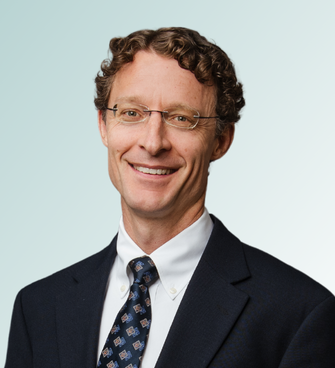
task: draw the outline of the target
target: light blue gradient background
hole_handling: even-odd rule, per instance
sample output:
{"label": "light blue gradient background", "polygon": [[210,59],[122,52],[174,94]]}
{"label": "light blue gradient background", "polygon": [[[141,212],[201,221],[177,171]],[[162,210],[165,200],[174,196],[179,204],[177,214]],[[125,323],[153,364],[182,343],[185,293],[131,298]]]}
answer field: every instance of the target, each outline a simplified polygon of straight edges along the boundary
{"label": "light blue gradient background", "polygon": [[235,142],[227,155],[211,167],[207,200],[207,208],[217,216],[243,241],[266,251],[306,273],[335,292],[334,248],[335,238],[334,232],[335,184],[334,163],[335,151],[334,90],[335,80],[334,21],[335,1],[259,1],[126,1],[7,1],[1,3],[0,13],[1,35],[1,233],[1,300],[0,365],[4,361],[11,313],[15,296],[20,288],[98,251],[108,244],[117,230],[120,214],[119,195],[110,183],[107,172],[106,148],[100,142],[93,103],[94,89],[93,80],[101,62],[107,56],[108,42],[113,36],[124,36],[137,29],[182,26],[195,29],[222,47],[234,61],[239,78],[244,85],[247,104],[236,130]]}

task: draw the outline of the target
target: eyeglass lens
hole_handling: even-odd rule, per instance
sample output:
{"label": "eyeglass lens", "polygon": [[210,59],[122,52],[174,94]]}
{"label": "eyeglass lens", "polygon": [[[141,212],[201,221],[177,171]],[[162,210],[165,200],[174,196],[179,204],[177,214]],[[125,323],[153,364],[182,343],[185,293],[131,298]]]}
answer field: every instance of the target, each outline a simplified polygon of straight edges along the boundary
{"label": "eyeglass lens", "polygon": [[118,103],[113,107],[114,117],[120,122],[126,124],[133,124],[143,122],[153,113],[161,113],[164,121],[168,124],[174,126],[182,128],[186,128],[190,129],[196,125],[199,119],[199,113],[195,110],[183,106],[171,107],[167,110],[162,111],[150,110],[144,106],[132,103]]}

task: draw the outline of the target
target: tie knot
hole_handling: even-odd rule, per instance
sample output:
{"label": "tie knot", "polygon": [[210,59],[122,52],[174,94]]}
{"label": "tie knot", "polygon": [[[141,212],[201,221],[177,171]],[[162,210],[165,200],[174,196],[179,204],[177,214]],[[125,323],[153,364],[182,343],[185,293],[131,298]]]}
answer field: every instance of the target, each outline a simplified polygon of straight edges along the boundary
{"label": "tie knot", "polygon": [[130,261],[129,265],[134,275],[134,283],[143,284],[147,286],[151,284],[158,279],[158,273],[155,265],[151,258],[147,256],[143,257],[141,257],[134,259]]}

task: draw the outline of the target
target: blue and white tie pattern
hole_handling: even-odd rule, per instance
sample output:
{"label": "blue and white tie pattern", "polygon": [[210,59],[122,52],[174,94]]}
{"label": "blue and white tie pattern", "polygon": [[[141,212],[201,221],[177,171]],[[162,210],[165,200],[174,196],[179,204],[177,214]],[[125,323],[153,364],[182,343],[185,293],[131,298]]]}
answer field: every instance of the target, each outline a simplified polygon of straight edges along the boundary
{"label": "blue and white tie pattern", "polygon": [[141,361],[149,332],[151,321],[151,303],[148,289],[149,285],[156,281],[159,276],[155,265],[149,256],[133,259],[129,264],[134,276],[134,281],[130,289],[128,299],[119,312],[107,339],[98,363],[98,367],[103,368],[140,368]]}

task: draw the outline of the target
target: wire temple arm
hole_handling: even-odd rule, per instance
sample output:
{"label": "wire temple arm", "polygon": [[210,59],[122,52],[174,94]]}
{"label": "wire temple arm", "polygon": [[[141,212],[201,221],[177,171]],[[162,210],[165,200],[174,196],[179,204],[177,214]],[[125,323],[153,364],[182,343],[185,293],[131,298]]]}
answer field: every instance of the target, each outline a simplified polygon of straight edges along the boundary
{"label": "wire temple arm", "polygon": [[197,116],[198,119],[210,119],[212,118],[215,119],[213,118],[217,119],[222,118],[220,116],[208,117]]}

